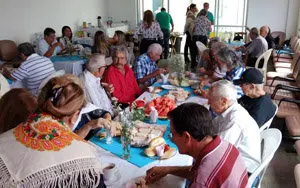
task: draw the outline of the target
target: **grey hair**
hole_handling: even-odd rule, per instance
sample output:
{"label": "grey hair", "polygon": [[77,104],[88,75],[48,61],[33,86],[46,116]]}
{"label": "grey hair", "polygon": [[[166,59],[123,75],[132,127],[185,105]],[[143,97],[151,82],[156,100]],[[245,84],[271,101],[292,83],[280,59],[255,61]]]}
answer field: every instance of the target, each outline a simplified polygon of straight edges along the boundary
{"label": "grey hair", "polygon": [[238,67],[239,66],[243,66],[243,63],[241,57],[237,55],[235,51],[232,49],[227,47],[225,48],[220,48],[216,53],[216,57],[220,60],[228,65],[232,68]]}
{"label": "grey hair", "polygon": [[105,55],[97,53],[96,54],[92,54],[89,58],[87,63],[86,68],[89,72],[97,72],[98,70],[101,66],[105,66],[106,64],[105,59]]}
{"label": "grey hair", "polygon": [[254,84],[256,88],[261,89],[265,88],[264,87],[264,84]]}
{"label": "grey hair", "polygon": [[258,29],[256,27],[252,27],[254,28],[251,28],[250,33],[256,36],[256,38],[259,34]]}
{"label": "grey hair", "polygon": [[124,53],[126,57],[127,60],[128,55],[128,51],[126,47],[122,45],[121,46],[117,46],[117,47],[112,49],[112,58],[116,57],[116,54],[119,53]]}
{"label": "grey hair", "polygon": [[233,103],[234,102],[236,102],[237,98],[237,90],[233,83],[227,80],[220,80],[213,83],[212,86],[214,89],[213,96],[216,97],[222,97],[227,99]]}
{"label": "grey hair", "polygon": [[157,43],[154,43],[150,45],[147,50],[147,53],[151,53],[158,54],[162,53],[162,46],[161,45]]}
{"label": "grey hair", "polygon": [[207,15],[207,11],[205,9],[201,9],[197,16],[206,16]]}
{"label": "grey hair", "polygon": [[224,43],[219,41],[217,42],[215,42],[211,41],[211,49],[214,51],[218,51],[219,49],[227,47],[228,46]]}

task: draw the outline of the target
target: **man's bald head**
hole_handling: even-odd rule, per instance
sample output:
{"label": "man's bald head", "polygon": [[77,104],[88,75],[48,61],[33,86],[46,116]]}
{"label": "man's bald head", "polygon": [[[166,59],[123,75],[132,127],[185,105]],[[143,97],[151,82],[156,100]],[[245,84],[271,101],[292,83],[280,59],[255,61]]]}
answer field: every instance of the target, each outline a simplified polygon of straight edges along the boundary
{"label": "man's bald head", "polygon": [[262,37],[266,37],[268,35],[269,31],[269,30],[268,26],[262,26],[260,29],[260,34]]}

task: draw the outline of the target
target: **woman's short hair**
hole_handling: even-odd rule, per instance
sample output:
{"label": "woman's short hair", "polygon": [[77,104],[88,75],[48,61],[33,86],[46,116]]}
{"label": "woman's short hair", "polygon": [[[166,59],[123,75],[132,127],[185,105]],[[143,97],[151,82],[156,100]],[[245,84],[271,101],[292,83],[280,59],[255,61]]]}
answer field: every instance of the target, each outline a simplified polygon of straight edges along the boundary
{"label": "woman's short hair", "polygon": [[213,126],[212,121],[212,117],[210,113],[204,106],[194,103],[184,103],[168,113],[168,117],[172,122],[174,124],[172,124],[175,130],[178,134],[181,134],[186,131],[187,132],[195,139],[199,141],[203,139],[204,137],[209,136],[216,136],[218,133],[218,128]]}
{"label": "woman's short hair", "polygon": [[28,91],[22,88],[14,88],[16,89],[12,89],[2,96],[0,100],[0,134],[10,129],[14,128],[19,124],[26,121],[28,117],[31,113],[35,112],[37,108],[37,100],[35,96],[34,96]]}
{"label": "woman's short hair", "polygon": [[243,66],[243,63],[241,57],[237,55],[235,51],[232,49],[228,47],[223,47],[225,48],[219,48],[221,49],[217,50],[216,55],[217,59],[218,59],[225,63],[232,68],[238,67],[239,66]]}
{"label": "woman's short hair", "polygon": [[205,9],[201,9],[197,16],[206,16],[207,15],[207,11]]}
{"label": "woman's short hair", "polygon": [[212,84],[213,92],[213,96],[216,97],[222,97],[227,99],[231,101],[231,102],[235,102],[237,99],[237,90],[233,83],[227,80],[220,80],[218,81],[217,81]]}
{"label": "woman's short hair", "polygon": [[[38,97],[38,101],[39,109],[43,112],[48,113],[58,118],[61,118],[67,116],[73,115],[77,111],[81,109],[85,104],[85,94],[82,87],[78,84],[82,82],[78,80],[80,79],[75,77],[67,74],[60,77],[51,78],[48,83],[43,87],[39,96]],[[77,83],[76,79],[78,79]]]}

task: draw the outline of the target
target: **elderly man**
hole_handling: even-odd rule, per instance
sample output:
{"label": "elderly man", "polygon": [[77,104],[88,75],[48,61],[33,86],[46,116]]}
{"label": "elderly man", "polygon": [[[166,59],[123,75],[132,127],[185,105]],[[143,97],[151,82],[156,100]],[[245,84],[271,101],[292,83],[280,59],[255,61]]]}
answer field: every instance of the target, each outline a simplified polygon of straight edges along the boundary
{"label": "elderly man", "polygon": [[244,48],[247,52],[248,53],[247,66],[255,67],[255,63],[258,57],[268,50],[268,44],[265,38],[259,35],[258,30],[258,29],[254,27],[255,28],[251,28],[250,33],[251,34],[249,34],[252,41],[251,41],[243,46],[236,49],[239,49]]}
{"label": "elderly man", "polygon": [[4,76],[14,81],[22,81],[27,89],[34,95],[36,96],[38,92],[38,89],[43,80],[44,80],[48,77],[55,72],[55,70],[53,64],[49,59],[39,55],[35,53],[33,45],[29,43],[23,43],[18,46],[18,51],[19,55],[24,62],[22,62],[20,66],[16,71],[11,74],[5,69],[4,72]]}
{"label": "elderly man", "polygon": [[236,80],[235,79],[233,83],[236,85],[240,85],[243,91],[244,95],[238,101],[248,112],[253,118],[257,123],[259,127],[261,126],[271,118],[272,118],[275,112],[276,108],[271,99],[269,95],[267,95],[263,88],[263,76],[261,72],[257,69],[253,68],[249,69],[248,69],[242,74],[241,79]]}
{"label": "elderly man", "polygon": [[275,43],[273,38],[270,33],[270,30],[268,26],[262,26],[260,29],[260,36],[261,36],[266,39],[268,45],[268,49],[274,48],[275,47]]}
{"label": "elderly man", "polygon": [[112,87],[114,86],[104,83],[103,84],[103,88],[101,84],[101,79],[108,65],[108,64],[105,59],[105,55],[96,54],[92,54],[87,63],[86,70],[79,76],[83,83],[87,98],[89,102],[93,104],[97,107],[113,114],[113,108],[110,99],[109,99],[105,90],[104,87],[107,89],[108,93],[112,93],[114,88]]}
{"label": "elderly man", "polygon": [[113,61],[113,65],[109,67],[104,76],[104,82],[109,83],[107,84],[112,84],[114,88],[115,88],[113,92],[113,96],[117,98],[120,103],[125,104],[132,103],[142,92],[142,91],[139,87],[135,78],[134,72],[132,70],[127,64],[127,57],[128,53],[125,47],[120,47],[115,49],[114,49],[112,53]]}
{"label": "elderly man", "polygon": [[56,40],[55,35],[55,30],[51,28],[46,28],[44,31],[44,38],[40,39],[38,46],[38,54],[42,56],[49,57],[57,55],[58,53],[62,51],[63,47],[61,43]]}
{"label": "elderly man", "polygon": [[195,161],[193,166],[168,166],[154,167],[147,171],[146,181],[149,183],[156,181],[169,174],[175,175],[187,179],[191,182],[190,187],[237,187],[246,187],[248,177],[246,167],[240,154],[234,146],[226,141],[222,140],[218,135],[218,128],[211,124],[211,116],[206,108],[200,105],[193,103],[186,103],[181,105],[169,113],[171,138],[173,142],[178,146],[179,153],[192,156]]}
{"label": "elderly man", "polygon": [[134,68],[134,71],[139,84],[146,87],[151,85],[156,81],[155,77],[161,74],[162,73],[166,73],[168,69],[162,68],[158,68],[156,64],[156,63],[160,58],[162,52],[162,48],[160,44],[156,43],[149,45],[147,52],[139,56],[136,61]]}
{"label": "elderly man", "polygon": [[260,165],[261,161],[261,141],[259,129],[257,124],[253,118],[249,114],[239,103],[238,105],[236,98],[237,98],[236,89],[232,83],[226,80],[221,80],[214,83],[213,84],[209,92],[208,103],[213,111],[218,115],[213,121],[213,125],[219,127],[220,137],[225,140],[237,147],[243,157],[247,167],[249,173],[253,173],[256,168]]}
{"label": "elderly man", "polygon": [[[165,8],[161,8],[161,12],[156,15],[156,21],[158,22],[163,33],[164,43],[163,41],[164,53],[164,59],[167,59],[169,54],[169,46],[170,34],[171,33],[169,32],[173,32],[174,28],[174,24],[171,15],[168,13],[167,13]],[[170,30],[170,23],[172,27],[171,30],[171,31]]]}

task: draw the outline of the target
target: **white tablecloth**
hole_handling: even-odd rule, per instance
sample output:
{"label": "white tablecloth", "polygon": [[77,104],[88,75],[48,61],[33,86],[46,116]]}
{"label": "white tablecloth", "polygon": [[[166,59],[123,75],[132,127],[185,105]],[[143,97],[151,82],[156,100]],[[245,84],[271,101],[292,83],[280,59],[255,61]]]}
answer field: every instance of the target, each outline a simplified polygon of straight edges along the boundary
{"label": "white tablecloth", "polygon": [[92,37],[84,37],[80,38],[76,37],[72,37],[74,38],[72,39],[73,43],[84,45],[86,45],[93,46],[94,40]]}
{"label": "white tablecloth", "polygon": [[[115,183],[109,184],[106,183],[108,188],[126,187],[124,186],[131,181],[138,177],[145,176],[147,170],[154,166],[185,166],[192,165],[193,160],[192,157],[185,155],[177,154],[173,157],[167,160],[158,160],[145,166],[140,168],[130,163],[99,147],[95,145],[96,149],[97,147],[98,158],[103,166],[104,167],[110,163],[114,163],[118,169],[122,177],[117,181]],[[159,188],[157,187],[166,188],[168,187],[173,188],[181,188],[185,187],[185,183],[186,183],[185,179],[173,175],[169,175],[156,182],[150,187],[154,187]]]}
{"label": "white tablecloth", "polygon": [[74,56],[70,56],[70,58],[68,57],[51,57],[51,61],[54,63],[54,67],[56,71],[61,70],[65,70],[66,73],[69,73],[77,76],[83,72],[83,68],[82,65],[84,64],[84,60],[79,58],[74,58]]}

